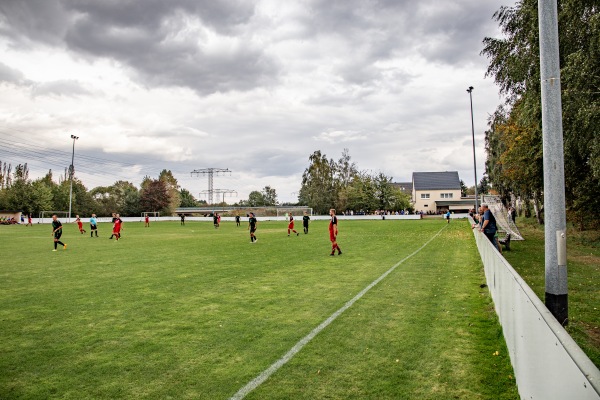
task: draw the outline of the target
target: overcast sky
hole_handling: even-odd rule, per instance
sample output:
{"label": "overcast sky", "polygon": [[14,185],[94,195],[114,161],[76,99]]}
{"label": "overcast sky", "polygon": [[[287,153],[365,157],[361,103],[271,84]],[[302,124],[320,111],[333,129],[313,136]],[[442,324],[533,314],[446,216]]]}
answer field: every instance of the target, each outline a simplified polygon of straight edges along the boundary
{"label": "overcast sky", "polygon": [[457,171],[468,186],[474,184],[469,94],[465,90],[472,85],[478,180],[484,172],[484,136],[488,117],[502,101],[491,78],[485,78],[487,60],[480,55],[483,37],[501,35],[492,14],[503,5],[513,6],[515,1],[467,0],[317,0],[295,1],[267,0],[0,0],[0,162],[28,163],[33,179],[52,169],[56,179],[71,162],[72,134],[79,137],[75,145],[75,171],[89,189],[127,179],[139,187],[144,174],[156,178],[162,169],[171,169],[181,186],[203,200],[199,193],[208,189],[207,177],[191,177],[191,170],[207,168],[228,168],[232,174],[214,177],[214,188],[237,190],[238,198],[225,198],[228,203],[247,198],[249,192],[269,185],[276,189],[280,201],[296,201],[309,155],[317,150],[337,160],[346,147],[359,169],[385,173],[396,181],[410,181],[414,171]]}

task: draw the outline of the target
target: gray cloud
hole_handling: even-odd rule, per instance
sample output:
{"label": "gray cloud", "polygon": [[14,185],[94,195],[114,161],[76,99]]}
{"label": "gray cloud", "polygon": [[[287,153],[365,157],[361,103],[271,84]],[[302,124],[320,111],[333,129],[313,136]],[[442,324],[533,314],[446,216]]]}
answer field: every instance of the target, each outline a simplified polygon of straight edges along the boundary
{"label": "gray cloud", "polygon": [[0,82],[4,82],[19,85],[27,84],[29,82],[25,78],[23,73],[4,64],[0,62]]}

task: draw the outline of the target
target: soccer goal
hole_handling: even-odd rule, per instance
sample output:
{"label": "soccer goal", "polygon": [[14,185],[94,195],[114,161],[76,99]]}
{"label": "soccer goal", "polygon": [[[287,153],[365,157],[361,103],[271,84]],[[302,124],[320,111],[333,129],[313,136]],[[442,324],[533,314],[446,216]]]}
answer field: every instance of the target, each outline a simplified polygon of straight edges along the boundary
{"label": "soccer goal", "polygon": [[63,217],[66,219],[70,219],[69,216],[69,212],[67,211],[53,211],[43,210],[45,211],[41,211],[40,210],[38,223],[44,223],[44,218],[51,219],[52,215],[56,214],[59,219]]}
{"label": "soccer goal", "polygon": [[160,212],[154,211],[150,211],[146,212],[142,212],[141,215],[141,221],[144,221],[146,216],[153,217],[153,220],[156,221],[158,220],[158,217],[160,217]]}
{"label": "soccer goal", "polygon": [[302,214],[306,211],[311,217],[313,214],[313,209],[309,207],[303,206],[294,206],[290,207],[277,207],[277,216],[287,216],[288,213],[292,213],[292,215],[299,216],[304,215]]}

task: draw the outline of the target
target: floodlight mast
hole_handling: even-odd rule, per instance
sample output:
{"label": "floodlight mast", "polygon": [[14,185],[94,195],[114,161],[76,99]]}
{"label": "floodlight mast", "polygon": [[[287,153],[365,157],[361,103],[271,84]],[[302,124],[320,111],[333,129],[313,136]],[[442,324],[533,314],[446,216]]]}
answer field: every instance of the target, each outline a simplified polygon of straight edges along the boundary
{"label": "floodlight mast", "polygon": [[228,168],[216,168],[210,167],[212,168],[208,168],[198,169],[191,172],[191,176],[208,175],[208,203],[211,204],[213,203],[213,195],[214,191],[213,186],[213,177],[216,172],[217,176],[220,173],[232,173]]}
{"label": "floodlight mast", "polygon": [[69,207],[68,222],[72,221],[71,220],[72,200],[72,198],[73,178],[74,172],[74,155],[75,141],[80,138],[74,135],[70,135],[73,140],[72,161],[70,166],[69,167],[70,186],[69,203]]}
{"label": "floodlight mast", "polygon": [[478,193],[477,182],[476,160],[475,149],[475,139],[474,126],[473,107],[472,96],[473,86],[469,86],[467,92],[469,93],[470,99],[471,120],[472,124],[472,134],[473,156],[474,177],[475,179],[475,213],[479,213]]}
{"label": "floodlight mast", "polygon": [[564,167],[564,152],[562,118],[561,87],[559,56],[558,13],[556,0],[538,1],[540,58],[541,99],[542,121],[543,151],[544,200],[545,228],[545,305],[559,322],[565,327],[568,323],[568,295],[565,198]]}

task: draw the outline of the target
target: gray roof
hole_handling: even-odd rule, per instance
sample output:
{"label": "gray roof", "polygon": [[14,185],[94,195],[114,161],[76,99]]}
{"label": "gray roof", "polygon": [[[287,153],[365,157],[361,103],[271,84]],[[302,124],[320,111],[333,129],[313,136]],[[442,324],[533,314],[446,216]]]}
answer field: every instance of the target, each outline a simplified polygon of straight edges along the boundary
{"label": "gray roof", "polygon": [[394,182],[396,183],[391,183],[391,185],[399,189],[403,192],[406,193],[411,194],[413,189],[413,183],[411,182]]}
{"label": "gray roof", "polygon": [[459,176],[457,171],[448,171],[444,172],[413,172],[413,181],[415,190],[460,190],[461,188]]}

